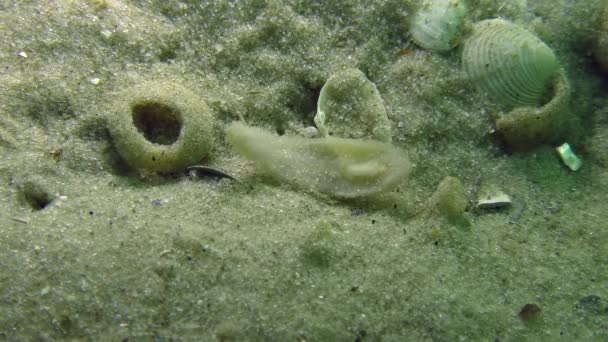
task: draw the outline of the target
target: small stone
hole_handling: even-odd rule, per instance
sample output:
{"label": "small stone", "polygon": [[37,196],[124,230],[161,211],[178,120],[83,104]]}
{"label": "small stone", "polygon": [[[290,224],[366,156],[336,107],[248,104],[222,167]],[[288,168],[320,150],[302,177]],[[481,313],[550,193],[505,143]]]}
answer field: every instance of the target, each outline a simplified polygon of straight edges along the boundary
{"label": "small stone", "polygon": [[29,56],[25,53],[27,52],[22,51],[20,51],[19,50],[18,55],[24,58],[26,58]]}
{"label": "small stone", "polygon": [[50,286],[47,286],[43,288],[40,292],[40,296],[43,296],[49,293],[50,291]]}
{"label": "small stone", "polygon": [[319,133],[316,127],[312,126],[307,126],[309,127],[302,128],[300,131],[301,135],[307,138],[313,138],[317,137]]}
{"label": "small stone", "polygon": [[365,214],[365,210],[364,209],[359,207],[354,207],[356,208],[351,208],[351,215],[354,216],[359,216]]}
{"label": "small stone", "polygon": [[527,304],[523,306],[518,315],[523,321],[529,321],[538,317],[542,311],[539,305],[535,304]]}
{"label": "small stone", "polygon": [[601,299],[599,296],[595,295],[588,295],[584,297],[583,297],[576,303],[575,307],[578,311],[579,310],[585,311],[589,313],[597,313],[601,312]]}

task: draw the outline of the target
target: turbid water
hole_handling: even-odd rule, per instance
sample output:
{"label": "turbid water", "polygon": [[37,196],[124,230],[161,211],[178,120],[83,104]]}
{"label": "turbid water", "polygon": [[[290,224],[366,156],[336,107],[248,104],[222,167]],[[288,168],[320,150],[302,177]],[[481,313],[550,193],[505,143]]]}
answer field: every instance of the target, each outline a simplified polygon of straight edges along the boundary
{"label": "turbid water", "polygon": [[[354,341],[491,341],[532,340],[597,341],[608,339],[608,85],[600,67],[606,50],[606,1],[529,0],[525,1],[471,0],[444,42],[446,52],[427,49],[410,34],[417,13],[434,7],[424,1],[219,1],[92,1],[4,1],[0,2],[0,340],[183,341],[203,340]],[[283,177],[269,171],[273,158],[263,167],[237,153],[225,140],[224,127],[236,120],[288,139],[324,139],[320,131],[355,141],[379,136],[409,160],[402,181],[378,193],[347,196],[314,185],[324,180],[312,170],[326,168],[327,154],[317,152],[304,164],[296,154],[281,154],[280,166],[305,165],[306,172]],[[463,69],[463,44],[471,44],[476,22],[500,17],[533,36],[518,51],[529,51],[542,42],[553,52],[565,77],[547,89],[544,99],[524,110],[527,116],[506,129],[496,122],[516,117]],[[383,175],[385,164],[348,159],[338,164],[337,180],[361,187]],[[358,76],[341,88],[339,78],[323,109],[326,126],[320,127],[317,101],[326,81],[348,69]],[[567,141],[584,164],[573,172],[555,148]],[[495,208],[478,208],[487,188],[509,197],[489,197]],[[439,12],[428,23],[446,18]],[[265,148],[272,154],[272,137]],[[189,164],[205,166],[186,171]],[[338,148],[331,156],[344,157]]]}

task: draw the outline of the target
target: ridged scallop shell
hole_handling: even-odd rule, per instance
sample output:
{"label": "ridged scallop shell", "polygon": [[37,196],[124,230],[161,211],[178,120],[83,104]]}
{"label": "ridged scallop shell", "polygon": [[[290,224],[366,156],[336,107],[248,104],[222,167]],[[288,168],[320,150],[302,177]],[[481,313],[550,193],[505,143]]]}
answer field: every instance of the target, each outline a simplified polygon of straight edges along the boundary
{"label": "ridged scallop shell", "polygon": [[467,12],[466,2],[462,0],[425,0],[415,15],[410,25],[410,33],[415,43],[420,46],[426,49],[436,51],[445,51],[449,50],[458,44],[463,25]]}
{"label": "ridged scallop shell", "polygon": [[559,63],[553,51],[534,34],[519,26],[508,21],[500,19],[491,19],[476,23],[470,37],[465,40],[462,56],[463,67],[472,81],[483,91],[487,93],[498,103],[511,108],[523,106],[535,106],[543,104],[546,96],[550,94],[550,83],[559,67]]}

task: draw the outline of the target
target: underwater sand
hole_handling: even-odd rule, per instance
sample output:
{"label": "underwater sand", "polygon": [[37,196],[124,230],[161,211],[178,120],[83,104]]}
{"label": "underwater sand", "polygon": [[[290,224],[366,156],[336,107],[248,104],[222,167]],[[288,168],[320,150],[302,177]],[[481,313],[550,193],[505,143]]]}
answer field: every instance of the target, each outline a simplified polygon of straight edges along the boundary
{"label": "underwater sand", "polygon": [[[461,68],[458,48],[441,54],[418,48],[408,37],[408,25],[417,1],[158,1],[79,1],[1,1],[0,12],[0,340],[167,341],[296,341],[596,341],[608,339],[608,88],[588,52],[604,1],[470,1],[469,23],[502,16],[536,32],[557,54],[571,82],[574,124],[564,138],[583,160],[583,167],[574,173],[562,163],[552,143],[517,153],[504,148],[493,134],[492,101],[470,84]],[[319,91],[331,74],[345,67],[356,67],[377,85],[392,126],[392,144],[405,151],[414,165],[409,180],[392,192],[374,198],[345,201],[277,182],[256,172],[254,165],[234,152],[224,141],[222,126],[241,117],[250,125],[293,136],[313,123]],[[117,153],[107,129],[107,113],[127,97],[125,89],[159,79],[186,87],[206,101],[214,115],[214,148],[199,164],[220,168],[240,180],[212,177],[165,176],[136,172]],[[425,209],[439,182],[447,176],[457,176],[464,185],[470,229],[464,229]],[[513,200],[511,206],[493,210],[475,210],[478,191],[487,184],[503,189]]]}

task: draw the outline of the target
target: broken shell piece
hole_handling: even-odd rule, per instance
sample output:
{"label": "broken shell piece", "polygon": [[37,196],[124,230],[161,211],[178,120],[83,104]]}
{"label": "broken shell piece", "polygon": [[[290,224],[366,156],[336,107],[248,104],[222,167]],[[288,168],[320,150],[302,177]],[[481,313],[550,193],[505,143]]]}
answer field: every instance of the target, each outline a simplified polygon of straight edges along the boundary
{"label": "broken shell piece", "polygon": [[391,143],[391,124],[386,112],[382,98],[375,84],[370,81],[361,71],[355,68],[348,68],[337,72],[330,77],[320,91],[317,106],[317,112],[314,121],[322,137],[330,136],[354,139],[372,139],[387,143]]}
{"label": "broken shell piece", "polygon": [[226,172],[216,168],[208,166],[200,165],[194,165],[186,168],[188,175],[192,178],[196,178],[202,176],[208,176],[220,178],[228,178],[233,180],[238,181],[237,179]]}
{"label": "broken shell piece", "polygon": [[458,44],[468,11],[466,1],[460,0],[424,0],[421,7],[415,15],[410,27],[410,33],[416,44],[426,49],[434,51],[448,51]]}
{"label": "broken shell piece", "polygon": [[480,192],[480,196],[478,196],[476,207],[479,209],[491,209],[507,207],[511,205],[512,201],[509,195],[508,195],[499,189],[487,189],[484,191]]}
{"label": "broken shell piece", "polygon": [[582,165],[582,161],[574,152],[568,143],[565,143],[560,146],[556,148],[564,164],[569,167],[573,172],[579,170]]}

